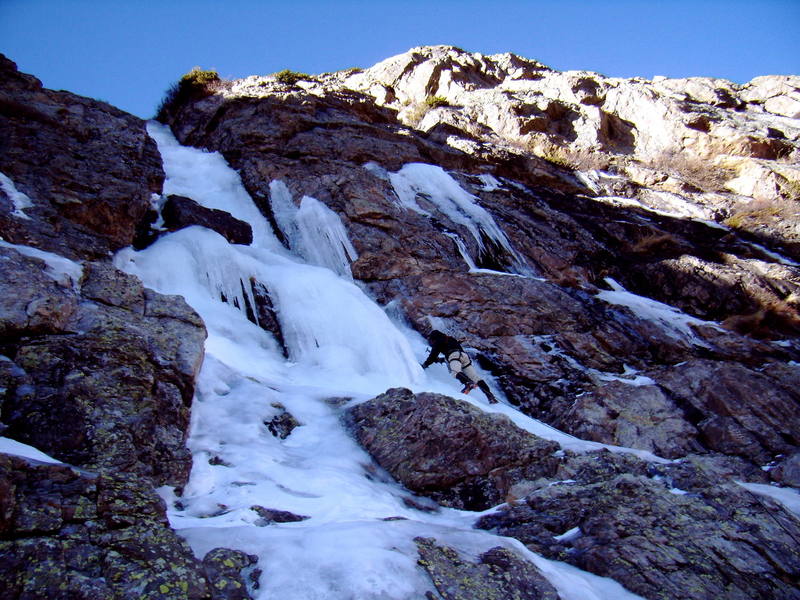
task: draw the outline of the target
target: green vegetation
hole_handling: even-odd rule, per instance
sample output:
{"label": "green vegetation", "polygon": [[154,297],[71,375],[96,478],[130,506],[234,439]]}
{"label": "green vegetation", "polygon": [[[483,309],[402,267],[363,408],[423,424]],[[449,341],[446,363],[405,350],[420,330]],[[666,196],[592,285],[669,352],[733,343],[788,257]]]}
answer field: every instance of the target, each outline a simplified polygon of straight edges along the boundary
{"label": "green vegetation", "polygon": [[211,95],[223,83],[216,70],[203,70],[195,66],[191,71],[183,75],[180,80],[168,89],[157,111],[156,119],[165,123],[169,114],[185,103]]}
{"label": "green vegetation", "polygon": [[408,112],[406,119],[413,126],[417,126],[428,112],[433,109],[441,107],[446,107],[451,106],[445,97],[441,96],[430,96],[420,103],[415,105],[413,109]]}
{"label": "green vegetation", "polygon": [[294,85],[299,81],[308,79],[311,77],[308,74],[289,70],[290,69],[285,69],[273,74],[276,80],[284,84],[290,85]]}
{"label": "green vegetation", "polygon": [[428,96],[424,101],[424,105],[431,109],[450,106],[450,104],[446,98],[442,96]]}

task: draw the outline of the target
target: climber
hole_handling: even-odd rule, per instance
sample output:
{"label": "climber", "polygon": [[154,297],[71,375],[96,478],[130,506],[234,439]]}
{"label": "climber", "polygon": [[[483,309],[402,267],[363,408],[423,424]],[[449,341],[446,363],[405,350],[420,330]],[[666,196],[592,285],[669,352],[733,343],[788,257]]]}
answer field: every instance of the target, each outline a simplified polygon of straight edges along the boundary
{"label": "climber", "polygon": [[471,360],[459,342],[455,339],[435,329],[428,335],[428,340],[431,345],[431,351],[425,362],[420,365],[425,369],[434,362],[445,362],[439,357],[441,353],[446,359],[449,367],[450,373],[464,385],[462,393],[467,394],[476,387],[480,388],[490,403],[497,403],[496,399],[485,381],[480,378],[473,367]]}

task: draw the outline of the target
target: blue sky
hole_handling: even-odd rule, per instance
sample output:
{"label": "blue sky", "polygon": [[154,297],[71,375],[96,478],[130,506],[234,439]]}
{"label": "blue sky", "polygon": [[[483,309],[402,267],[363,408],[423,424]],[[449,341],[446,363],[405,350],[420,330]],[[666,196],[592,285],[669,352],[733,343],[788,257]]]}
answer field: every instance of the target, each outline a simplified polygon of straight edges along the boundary
{"label": "blue sky", "polygon": [[449,44],[485,54],[510,51],[561,70],[586,68],[610,76],[715,76],[742,83],[762,74],[800,74],[800,0],[582,0],[539,1],[535,0],[446,0],[434,1],[296,0],[292,2],[242,0],[0,0],[0,51],[16,62],[21,70],[41,78],[45,86],[102,99],[139,116],[150,118],[168,86],[193,67],[214,68],[225,78],[271,73],[286,68],[312,73],[367,66],[418,45]]}

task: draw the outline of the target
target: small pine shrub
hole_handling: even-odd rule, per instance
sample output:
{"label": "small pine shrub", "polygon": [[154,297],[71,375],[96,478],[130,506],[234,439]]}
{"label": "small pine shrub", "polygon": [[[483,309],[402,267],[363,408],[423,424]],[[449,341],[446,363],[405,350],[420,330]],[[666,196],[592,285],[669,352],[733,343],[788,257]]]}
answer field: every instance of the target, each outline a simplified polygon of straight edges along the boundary
{"label": "small pine shrub", "polygon": [[281,83],[288,85],[294,85],[299,81],[309,79],[309,74],[288,70],[290,69],[284,69],[274,74],[274,78]]}
{"label": "small pine shrub", "polygon": [[180,80],[171,86],[167,91],[157,111],[156,119],[165,123],[169,115],[178,107],[185,103],[211,95],[220,85],[221,80],[216,70],[203,70],[195,66],[191,71],[183,75]]}
{"label": "small pine shrub", "polygon": [[442,96],[428,96],[424,101],[424,105],[430,109],[450,106],[450,104],[446,98]]}

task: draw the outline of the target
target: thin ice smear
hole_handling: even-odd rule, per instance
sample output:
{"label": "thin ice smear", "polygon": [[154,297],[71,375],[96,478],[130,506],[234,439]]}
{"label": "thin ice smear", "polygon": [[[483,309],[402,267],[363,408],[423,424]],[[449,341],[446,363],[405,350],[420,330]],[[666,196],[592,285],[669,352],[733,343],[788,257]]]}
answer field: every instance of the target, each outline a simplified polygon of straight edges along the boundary
{"label": "thin ice smear", "polygon": [[44,261],[46,265],[44,273],[61,285],[70,286],[77,289],[82,278],[83,270],[82,265],[72,260],[57,254],[28,246],[16,244],[11,244],[0,239],[0,247],[10,248],[19,252],[24,255]]}
{"label": "thin ice smear", "polygon": [[13,181],[3,173],[0,173],[0,188],[10,199],[14,208],[11,215],[20,219],[31,219],[23,210],[33,207],[33,202],[27,195],[17,190]]}
{"label": "thin ice smear", "polygon": [[692,326],[720,327],[717,324],[689,316],[676,308],[645,297],[636,295],[628,291],[611,277],[604,280],[613,288],[610,292],[606,290],[598,292],[597,297],[611,304],[627,307],[638,317],[658,324],[666,334],[675,339],[686,341],[699,346],[708,346],[705,342],[697,336]]}
{"label": "thin ice smear", "polygon": [[[467,229],[477,245],[480,255],[491,251],[486,246],[488,241],[506,253],[513,263],[511,267],[514,272],[525,274],[530,270],[525,261],[514,249],[502,230],[497,224],[491,214],[476,203],[477,198],[463,189],[456,180],[440,167],[422,163],[411,163],[406,165],[398,172],[389,174],[399,206],[405,209],[414,211],[426,217],[432,217],[431,213],[420,206],[418,198],[423,198],[432,204],[452,222]],[[471,269],[479,262],[478,257],[469,257],[465,254],[463,242],[458,247]],[[487,187],[493,180],[481,179]]]}

